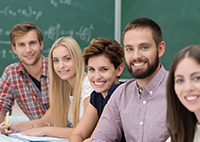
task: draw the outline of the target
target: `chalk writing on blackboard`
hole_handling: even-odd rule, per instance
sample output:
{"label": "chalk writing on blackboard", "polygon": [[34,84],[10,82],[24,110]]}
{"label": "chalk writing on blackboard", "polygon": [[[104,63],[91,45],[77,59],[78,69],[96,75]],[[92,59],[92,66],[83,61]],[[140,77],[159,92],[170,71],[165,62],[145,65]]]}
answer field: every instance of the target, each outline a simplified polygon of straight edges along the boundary
{"label": "chalk writing on blackboard", "polygon": [[76,34],[77,35],[78,35],[80,39],[87,42],[88,43],[91,39],[92,30],[94,30],[94,29],[93,25],[91,25],[88,27],[81,26],[78,33],[77,31]]}
{"label": "chalk writing on blackboard", "polygon": [[61,36],[73,36],[71,37],[77,36],[83,41],[88,43],[91,40],[92,30],[94,30],[94,28],[92,24],[91,25],[87,27],[88,26],[82,26],[78,29],[80,30],[76,32],[75,31],[71,29],[69,30],[65,30],[61,29],[61,24],[59,23],[54,26],[50,25],[48,28],[48,30],[44,31],[44,35],[48,37],[49,39],[53,40],[53,41],[57,39]]}
{"label": "chalk writing on blackboard", "polygon": [[55,7],[59,6],[57,5],[60,4],[65,4],[70,5],[72,0],[50,0],[50,3]]}
{"label": "chalk writing on blackboard", "polygon": [[[89,26],[83,26],[83,25],[78,28],[80,30],[76,31],[71,29],[67,30],[62,29],[60,23],[57,23],[55,26],[51,25],[49,26],[47,30],[44,30],[44,36],[53,41],[54,41],[60,37],[63,36],[73,36],[71,37],[77,36],[83,41],[87,43],[91,41],[92,33],[93,29],[94,31],[94,27],[91,23]],[[18,57],[16,56],[12,50],[13,49],[8,50],[4,49],[1,49],[0,52],[0,58],[6,58],[6,56],[9,56],[13,59],[17,59]],[[0,29],[0,36],[3,35],[9,36],[10,31],[8,30],[3,30],[1,27]],[[0,44],[10,44],[10,41],[2,40],[0,40]],[[48,53],[50,49],[46,49],[41,52]]]}
{"label": "chalk writing on blackboard", "polygon": [[6,49],[2,49],[1,51],[0,49],[0,56],[1,58],[5,58],[6,56]]}
{"label": "chalk writing on blackboard", "polygon": [[2,14],[6,16],[11,16],[15,17],[16,16],[21,15],[27,18],[28,18],[34,17],[36,21],[37,20],[42,16],[42,12],[40,9],[39,11],[33,10],[34,9],[30,6],[28,6],[28,7],[24,9],[20,8],[22,9],[13,10],[10,6],[6,6],[5,8],[0,10],[0,14]]}
{"label": "chalk writing on blackboard", "polygon": [[[80,30],[76,32],[73,30],[72,29],[66,30],[61,29],[61,24],[59,23],[57,24],[55,25],[57,26],[54,26],[50,25],[47,30],[44,30],[44,36],[47,36],[47,38],[53,41],[57,39],[61,36],[73,36],[71,37],[77,36],[83,41],[88,43],[91,40],[92,30],[94,30],[94,28],[92,24],[89,26],[82,26],[78,29]],[[8,30],[3,31],[2,27],[1,29],[0,27],[0,36],[3,35],[9,36],[10,31]],[[1,41],[0,39],[0,44],[10,44],[10,41]]]}
{"label": "chalk writing on blackboard", "polygon": [[5,58],[8,53],[10,55],[7,55],[13,59],[17,59],[19,57],[11,50],[13,49],[9,49],[7,54],[7,50],[5,49],[1,49],[0,52],[0,58]]}

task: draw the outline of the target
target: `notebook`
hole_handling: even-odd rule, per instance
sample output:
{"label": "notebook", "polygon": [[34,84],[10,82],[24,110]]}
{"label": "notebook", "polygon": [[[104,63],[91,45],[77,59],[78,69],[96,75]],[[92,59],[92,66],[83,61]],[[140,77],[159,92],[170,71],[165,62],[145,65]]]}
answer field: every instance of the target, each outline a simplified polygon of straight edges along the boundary
{"label": "notebook", "polygon": [[24,142],[20,140],[15,138],[9,137],[3,134],[0,134],[0,142]]}
{"label": "notebook", "polygon": [[55,137],[51,137],[47,136],[41,137],[31,136],[23,135],[19,133],[11,133],[13,134],[9,134],[8,136],[14,138],[16,138],[22,141],[35,142],[45,142],[43,141],[50,142],[58,142],[63,141],[64,142],[68,142],[68,139],[59,138]]}

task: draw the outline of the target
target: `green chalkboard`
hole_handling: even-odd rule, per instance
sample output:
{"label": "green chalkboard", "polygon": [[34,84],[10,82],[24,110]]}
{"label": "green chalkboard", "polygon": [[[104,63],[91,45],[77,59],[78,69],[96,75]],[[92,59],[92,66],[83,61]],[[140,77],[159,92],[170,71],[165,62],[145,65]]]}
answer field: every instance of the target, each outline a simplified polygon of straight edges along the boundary
{"label": "green chalkboard", "polygon": [[[122,22],[121,26],[123,30],[128,23],[134,19],[144,17],[150,18],[157,22],[161,27],[163,34],[163,39],[166,43],[166,50],[164,55],[161,59],[161,63],[163,64],[166,69],[169,69],[172,61],[177,52],[186,46],[193,44],[200,44],[200,10],[199,5],[200,7],[200,1],[194,0],[192,1],[184,0],[132,0],[122,0]],[[125,71],[126,77],[129,78],[127,70]]]}
{"label": "green chalkboard", "polygon": [[54,41],[58,38],[62,36],[71,36],[75,38],[79,44],[82,49],[87,46],[90,42],[92,38],[96,38],[101,37],[107,38],[114,39],[114,0],[57,0],[0,0],[0,20],[1,18],[0,27],[0,58],[1,62],[0,69],[0,74],[2,74],[5,67],[11,63],[19,61],[18,57],[12,51],[9,39],[9,34],[13,26],[24,21],[33,22],[42,30],[44,38],[44,48],[42,54],[47,57],[50,48]]}

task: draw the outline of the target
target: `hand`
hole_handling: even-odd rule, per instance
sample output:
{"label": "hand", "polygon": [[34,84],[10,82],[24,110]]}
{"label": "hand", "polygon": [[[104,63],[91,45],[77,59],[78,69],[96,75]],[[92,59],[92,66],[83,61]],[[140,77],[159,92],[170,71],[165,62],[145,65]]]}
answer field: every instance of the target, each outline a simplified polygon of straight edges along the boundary
{"label": "hand", "polygon": [[19,132],[23,135],[36,136],[45,136],[45,130],[46,132],[48,127],[37,127],[39,128],[35,127],[37,128],[32,128],[32,129],[21,132]]}
{"label": "hand", "polygon": [[[15,133],[19,130],[17,130],[17,125],[15,123],[11,123],[5,124],[7,123],[3,122],[0,124],[0,130],[2,134],[5,134]],[[7,127],[8,132],[7,130],[7,133],[5,131]]]}
{"label": "hand", "polygon": [[83,141],[84,142],[91,142],[92,140],[92,138],[88,138]]}

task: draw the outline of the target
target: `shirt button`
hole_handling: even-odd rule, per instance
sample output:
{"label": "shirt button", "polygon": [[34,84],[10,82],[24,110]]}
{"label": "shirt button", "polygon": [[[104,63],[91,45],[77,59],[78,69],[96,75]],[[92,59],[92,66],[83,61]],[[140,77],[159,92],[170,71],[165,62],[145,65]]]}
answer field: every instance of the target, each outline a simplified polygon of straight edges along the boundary
{"label": "shirt button", "polygon": [[140,125],[143,125],[143,122],[140,122]]}
{"label": "shirt button", "polygon": [[151,94],[154,92],[150,91],[150,95]]}
{"label": "shirt button", "polygon": [[143,101],[143,104],[146,104],[146,101]]}

